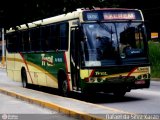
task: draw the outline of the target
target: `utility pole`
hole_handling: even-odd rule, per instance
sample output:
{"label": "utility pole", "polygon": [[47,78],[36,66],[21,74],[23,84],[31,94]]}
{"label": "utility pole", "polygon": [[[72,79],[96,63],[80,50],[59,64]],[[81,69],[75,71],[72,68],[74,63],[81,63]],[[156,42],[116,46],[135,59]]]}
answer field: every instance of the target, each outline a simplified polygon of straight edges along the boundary
{"label": "utility pole", "polygon": [[5,63],[5,48],[4,35],[4,28],[2,28],[2,64],[4,67]]}

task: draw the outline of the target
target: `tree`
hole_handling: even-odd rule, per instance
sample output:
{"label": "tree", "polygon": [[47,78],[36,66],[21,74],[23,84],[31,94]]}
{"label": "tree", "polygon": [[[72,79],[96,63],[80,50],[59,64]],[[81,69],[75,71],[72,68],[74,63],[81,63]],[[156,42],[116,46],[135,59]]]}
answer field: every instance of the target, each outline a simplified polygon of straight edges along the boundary
{"label": "tree", "polygon": [[48,17],[54,16],[56,15],[65,13],[73,11],[77,9],[78,8],[87,8],[91,9],[95,7],[118,7],[116,6],[118,5],[113,2],[117,0],[107,0],[109,1],[103,0],[26,0],[20,1],[16,0],[12,1],[8,0],[5,0],[4,2],[0,4],[0,18],[1,18],[0,22],[1,26],[5,26],[7,28],[11,27],[9,26],[14,26],[41,19]]}

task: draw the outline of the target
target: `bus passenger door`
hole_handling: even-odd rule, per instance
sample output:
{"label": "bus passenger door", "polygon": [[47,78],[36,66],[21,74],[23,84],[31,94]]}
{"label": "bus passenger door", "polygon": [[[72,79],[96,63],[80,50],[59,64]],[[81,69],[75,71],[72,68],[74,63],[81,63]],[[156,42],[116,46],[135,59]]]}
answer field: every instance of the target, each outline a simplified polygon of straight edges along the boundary
{"label": "bus passenger door", "polygon": [[79,44],[78,39],[78,37],[77,32],[78,34],[77,30],[78,32],[78,27],[73,27],[75,28],[71,28],[71,35],[70,50],[70,60],[71,64],[70,62],[71,68],[71,75],[73,90],[79,90],[80,79],[79,74],[80,76],[79,71],[79,62],[80,64],[79,57],[79,47],[78,42]]}

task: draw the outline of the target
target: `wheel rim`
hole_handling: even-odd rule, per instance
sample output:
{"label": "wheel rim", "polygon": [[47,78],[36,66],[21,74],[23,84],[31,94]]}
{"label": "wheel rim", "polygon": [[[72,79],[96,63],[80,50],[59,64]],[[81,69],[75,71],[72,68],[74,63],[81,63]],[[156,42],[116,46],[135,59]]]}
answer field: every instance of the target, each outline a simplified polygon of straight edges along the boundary
{"label": "wheel rim", "polygon": [[24,78],[23,77],[22,84],[24,88],[26,87],[26,83]]}
{"label": "wheel rim", "polygon": [[66,96],[68,91],[68,86],[67,81],[63,81],[62,86],[62,91],[64,96]]}

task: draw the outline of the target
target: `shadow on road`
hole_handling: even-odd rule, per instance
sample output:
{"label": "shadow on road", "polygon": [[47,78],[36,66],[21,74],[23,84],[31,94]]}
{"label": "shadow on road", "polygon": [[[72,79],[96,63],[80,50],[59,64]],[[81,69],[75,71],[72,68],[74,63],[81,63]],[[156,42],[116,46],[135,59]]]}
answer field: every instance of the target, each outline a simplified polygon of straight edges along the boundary
{"label": "shadow on road", "polygon": [[[125,102],[139,101],[146,100],[146,99],[134,96],[132,96],[126,95],[130,93],[128,93],[123,97],[117,97],[112,94],[100,93],[91,94],[85,95],[80,93],[76,93],[72,92],[68,97],[69,98],[71,98],[79,100],[88,102],[93,103],[97,103],[95,104],[102,103],[110,103]],[[46,87],[42,87],[41,85],[41,87],[33,85],[32,85],[28,88],[32,89],[47,93],[57,95],[59,95],[59,93],[57,89],[50,88]]]}
{"label": "shadow on road", "polygon": [[127,95],[123,97],[119,97],[112,95],[114,94],[99,93],[95,93],[97,94],[90,95],[86,96],[88,95],[78,94],[76,94],[75,96],[75,94],[71,96],[72,98],[77,99],[84,101],[98,104],[99,103],[112,103],[123,102],[127,102],[138,101],[145,100],[145,99],[134,97],[127,96]]}

